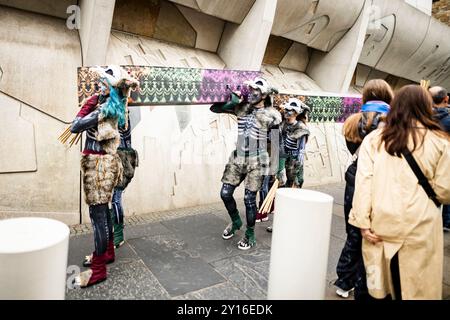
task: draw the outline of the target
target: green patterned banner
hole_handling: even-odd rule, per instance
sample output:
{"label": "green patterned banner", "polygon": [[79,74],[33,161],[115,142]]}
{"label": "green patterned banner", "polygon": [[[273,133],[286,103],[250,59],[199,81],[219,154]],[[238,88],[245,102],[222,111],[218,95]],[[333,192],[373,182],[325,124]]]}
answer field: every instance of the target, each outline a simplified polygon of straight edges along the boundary
{"label": "green patterned banner", "polygon": [[[240,90],[245,94],[247,89],[243,82],[261,76],[261,72],[246,71],[186,68],[139,66],[122,66],[133,77],[138,80],[140,84],[138,88],[131,92],[131,99],[130,106],[209,104],[228,101],[231,90]],[[360,110],[361,104],[361,98],[355,96],[327,95],[291,95],[282,93],[275,96],[274,102],[276,106],[283,104],[291,97],[298,98],[307,104],[312,110],[310,117],[310,122],[343,122],[350,115]],[[90,68],[84,67],[78,69],[78,98],[80,103],[85,99],[99,92],[98,83],[99,79],[96,73],[90,72]]]}

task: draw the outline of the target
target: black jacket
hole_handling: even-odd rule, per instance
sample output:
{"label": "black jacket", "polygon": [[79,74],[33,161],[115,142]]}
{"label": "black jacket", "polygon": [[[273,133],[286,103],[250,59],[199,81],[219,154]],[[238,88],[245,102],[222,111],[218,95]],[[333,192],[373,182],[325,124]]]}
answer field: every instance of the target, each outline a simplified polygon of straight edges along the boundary
{"label": "black jacket", "polygon": [[440,108],[434,107],[434,118],[440,122],[441,126],[446,132],[450,133],[450,117],[449,108]]}

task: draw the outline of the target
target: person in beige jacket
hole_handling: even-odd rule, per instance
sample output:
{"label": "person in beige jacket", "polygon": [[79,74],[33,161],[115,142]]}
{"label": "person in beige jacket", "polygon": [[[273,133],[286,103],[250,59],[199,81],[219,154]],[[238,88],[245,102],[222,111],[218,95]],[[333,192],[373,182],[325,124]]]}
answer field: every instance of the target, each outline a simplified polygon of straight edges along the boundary
{"label": "person in beige jacket", "polygon": [[441,130],[438,123],[432,118],[432,98],[425,89],[416,85],[408,85],[399,90],[391,104],[391,110],[387,117],[385,127],[374,131],[365,138],[360,149],[355,191],[352,210],[349,217],[349,223],[361,229],[363,240],[362,247],[364,263],[367,275],[367,285],[371,296],[380,299],[387,298],[402,299],[442,299],[443,263],[443,241],[441,209],[429,198],[402,154],[406,149],[410,151],[435,192],[439,201],[444,204],[450,203],[450,140],[448,134]]}

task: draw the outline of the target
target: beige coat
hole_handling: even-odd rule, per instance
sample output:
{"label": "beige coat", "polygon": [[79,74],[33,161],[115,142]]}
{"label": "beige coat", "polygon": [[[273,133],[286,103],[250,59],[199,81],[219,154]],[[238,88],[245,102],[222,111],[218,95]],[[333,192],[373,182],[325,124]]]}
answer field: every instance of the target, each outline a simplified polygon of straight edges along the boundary
{"label": "beige coat", "polygon": [[[377,298],[384,298],[388,293],[394,297],[389,265],[393,256],[398,253],[402,299],[442,299],[443,263],[443,230],[441,210],[429,199],[405,159],[391,156],[384,150],[384,143],[378,151],[381,130],[377,129],[365,138],[360,148],[353,206],[348,223],[360,228],[369,228],[384,241],[373,244],[364,239],[362,245],[363,257],[367,275],[367,282],[370,294]],[[450,204],[450,141],[427,130],[423,146],[412,154],[430,183],[441,203]]]}

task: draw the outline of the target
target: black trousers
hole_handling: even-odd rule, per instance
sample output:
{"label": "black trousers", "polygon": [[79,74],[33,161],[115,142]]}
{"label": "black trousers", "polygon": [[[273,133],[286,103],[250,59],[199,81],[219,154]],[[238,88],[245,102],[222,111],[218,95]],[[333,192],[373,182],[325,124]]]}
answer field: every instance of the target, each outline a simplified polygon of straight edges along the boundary
{"label": "black trousers", "polygon": [[89,206],[89,212],[92,225],[93,225],[94,235],[95,253],[99,256],[104,254],[107,250],[108,243],[112,238],[112,223],[108,204],[101,204],[99,205],[93,205]]}
{"label": "black trousers", "polygon": [[336,268],[336,272],[338,277],[334,284],[341,289],[346,290],[355,289],[355,300],[366,300],[370,299],[367,287],[365,267],[362,256],[362,236],[359,228],[354,227],[348,223],[349,214],[351,210],[354,191],[354,185],[347,182],[345,190],[344,201],[344,210],[347,238]]}

